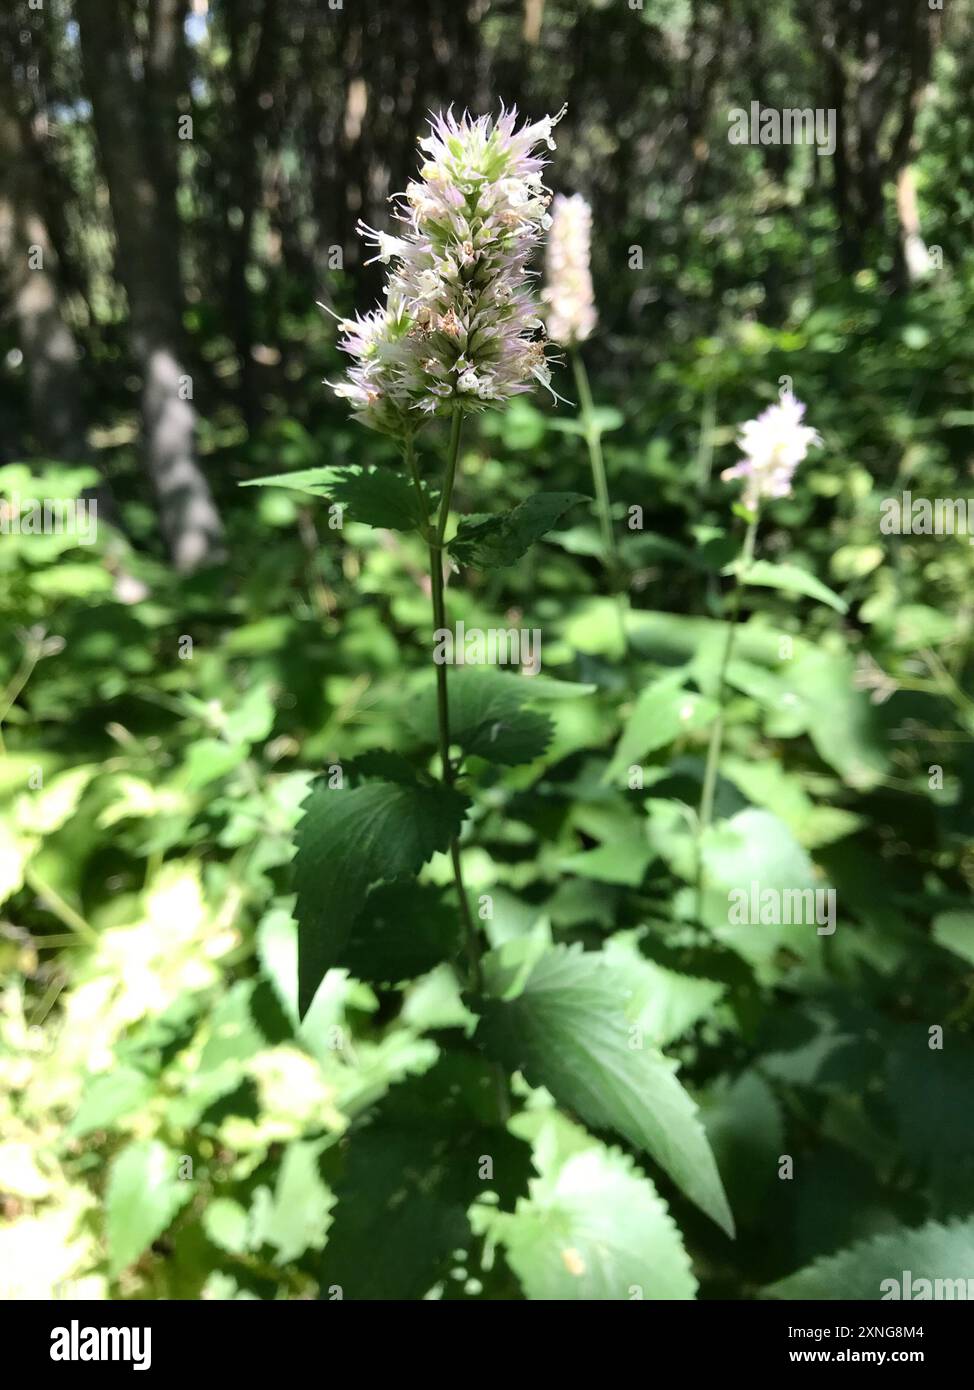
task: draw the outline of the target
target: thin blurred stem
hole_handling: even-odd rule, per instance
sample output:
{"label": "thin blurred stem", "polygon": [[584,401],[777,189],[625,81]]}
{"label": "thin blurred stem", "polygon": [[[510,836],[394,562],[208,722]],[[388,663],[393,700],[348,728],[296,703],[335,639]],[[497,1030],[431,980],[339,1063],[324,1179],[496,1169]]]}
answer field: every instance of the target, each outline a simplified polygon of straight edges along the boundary
{"label": "thin blurred stem", "polygon": [[[434,631],[446,629],[443,546],[458,466],[463,412],[457,408],[453,413],[444,482],[437,518],[432,532],[424,524],[423,535],[428,544]],[[479,939],[464,885],[459,841],[455,838],[450,844],[450,855],[463,926],[468,964],[468,982],[471,989],[482,993],[482,976]],[[435,663],[438,739],[443,781],[448,788],[454,786],[455,770],[450,755],[449,709],[446,663]],[[404,452],[421,506],[421,514],[425,515],[425,503],[417,463],[411,441],[406,441]]]}
{"label": "thin blurred stem", "polygon": [[610,499],[601,444],[601,433],[596,422],[591,391],[586,370],[578,348],[572,348],[571,355],[573,368],[579,399],[580,418],[584,429],[590,460],[596,497],[596,508],[601,533],[605,564],[614,585],[618,582],[619,568],[619,559],[611,520]]}
{"label": "thin blurred stem", "polygon": [[624,660],[627,650],[626,607],[623,595],[623,573],[612,524],[610,498],[601,443],[601,433],[595,415],[592,395],[586,370],[579,349],[575,347],[570,350],[579,400],[579,411],[589,454],[596,498],[596,507],[602,539],[603,562],[614,598],[615,615],[619,630],[620,654]]}
{"label": "thin blurred stem", "polygon": [[718,676],[717,689],[718,712],[713,726],[709,743],[697,822],[696,887],[696,909],[697,921],[701,919],[703,887],[703,840],[712,820],[717,777],[724,732],[724,710],[726,694],[726,678],[734,648],[746,577],[753,561],[759,518],[755,511],[749,522],[737,571]]}
{"label": "thin blurred stem", "polygon": [[40,643],[29,641],[19,667],[0,699],[0,752],[5,754],[6,750],[2,732],[2,725],[14,704],[27,684],[40,658]]}
{"label": "thin blurred stem", "polygon": [[81,939],[91,946],[97,946],[99,942],[98,934],[92,926],[44,880],[40,877],[32,867],[28,866],[24,872],[24,882],[42,901],[43,906]]}

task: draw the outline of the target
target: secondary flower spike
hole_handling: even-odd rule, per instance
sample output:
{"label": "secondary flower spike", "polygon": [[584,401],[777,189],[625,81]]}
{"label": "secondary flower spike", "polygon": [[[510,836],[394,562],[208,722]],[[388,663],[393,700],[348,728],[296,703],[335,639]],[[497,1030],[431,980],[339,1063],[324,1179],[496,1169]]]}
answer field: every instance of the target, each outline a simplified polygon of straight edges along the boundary
{"label": "secondary flower spike", "polygon": [[796,468],[805,458],[810,447],[821,444],[821,438],[817,431],[801,423],[806,407],[789,390],[782,393],[779,401],[742,426],[737,441],[745,457],[721,473],[722,479],[745,478],[743,501],[752,512],[763,498],[780,498],[790,494],[792,479]]}
{"label": "secondary flower spike", "polygon": [[548,241],[546,260],[546,286],[541,297],[548,307],[547,328],[552,340],[569,348],[586,340],[594,330],[597,321],[590,265],[592,214],[589,204],[580,194],[569,197],[557,195],[552,206],[552,225]]}
{"label": "secondary flower spike", "polygon": [[338,395],[349,400],[361,421],[400,438],[412,432],[426,416],[450,413],[457,403],[467,411],[498,405],[540,383],[550,388],[550,371],[545,359],[546,341],[531,281],[530,260],[552,222],[547,209],[551,197],[540,176],[546,162],[536,151],[540,145],[553,149],[552,129],[565,111],[516,128],[517,112],[502,109],[499,118],[455,118],[452,112],[432,118],[429,135],[419,141],[427,160],[399,198],[395,215],[403,225],[401,234],[393,235],[359,224],[359,232],[375,245],[374,259],[390,265],[384,305],[364,317],[343,321],[340,347],[354,359],[345,381],[333,387]]}

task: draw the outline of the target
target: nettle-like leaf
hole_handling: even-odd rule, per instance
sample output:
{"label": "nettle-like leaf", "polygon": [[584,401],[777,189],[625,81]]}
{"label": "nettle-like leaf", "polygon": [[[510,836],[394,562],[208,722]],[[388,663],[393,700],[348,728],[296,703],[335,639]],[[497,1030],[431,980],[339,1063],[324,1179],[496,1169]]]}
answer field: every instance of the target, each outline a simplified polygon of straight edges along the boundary
{"label": "nettle-like leaf", "polygon": [[179,1177],[178,1170],[179,1156],[159,1140],[132,1142],[116,1156],[110,1171],[105,1200],[106,1237],[110,1272],[114,1277],[132,1263],[165,1231],[193,1191],[192,1183]]}
{"label": "nettle-like leaf", "polygon": [[633,992],[627,1001],[626,1012],[653,1045],[662,1048],[684,1035],[700,1020],[710,1014],[725,992],[725,986],[709,979],[679,973],[639,954],[637,933],[617,932],[606,944],[604,951],[607,960],[624,964],[630,972]]}
{"label": "nettle-like leaf", "polygon": [[490,516],[467,517],[461,520],[456,534],[447,549],[459,564],[487,568],[505,567],[514,563],[539,539],[554,527],[562,515],[573,506],[589,499],[579,493],[539,493],[527,499],[508,512]]}
{"label": "nettle-like leaf", "polygon": [[414,882],[396,882],[377,886],[369,895],[354,924],[343,954],[343,963],[358,980],[374,984],[394,984],[424,975],[455,954],[458,945],[460,932],[458,913],[446,900],[441,889],[433,885]]}
{"label": "nettle-like leaf", "polygon": [[[537,677],[523,677],[489,668],[468,668],[449,671],[447,681],[451,743],[460,747],[464,752],[503,765],[531,762],[545,752],[553,733],[553,723],[547,715],[529,707],[536,699],[546,699],[546,688],[556,683],[535,684]],[[432,747],[437,741],[437,713],[435,684],[428,679],[423,682],[417,700],[406,709],[406,718],[416,734]]]}
{"label": "nettle-like leaf", "polygon": [[324,498],[343,507],[346,519],[377,527],[406,531],[418,528],[428,520],[434,500],[425,488],[426,508],[421,505],[412,481],[405,474],[386,468],[340,467],[329,466],[246,481],[242,486],[275,486],[286,487],[313,497]]}
{"label": "nettle-like leaf", "polygon": [[424,491],[426,506],[421,504],[412,481],[404,474],[381,468],[358,469],[351,468],[343,471],[333,487],[330,495],[333,502],[342,506],[348,519],[376,527],[405,531],[421,528],[429,518],[431,507],[429,495]]}
{"label": "nettle-like leaf", "polygon": [[274,1249],[274,1263],[283,1264],[296,1260],[307,1249],[319,1249],[324,1245],[335,1199],[322,1180],[319,1171],[319,1156],[325,1141],[292,1142],[285,1150],[273,1193],[265,1186],[256,1190],[250,1216],[250,1226],[247,1243],[252,1250],[266,1245]]}
{"label": "nettle-like leaf", "polygon": [[[900,1228],[857,1243],[847,1249],[820,1260],[764,1289],[766,1296],[782,1299],[844,1300],[871,1301],[896,1297],[917,1300],[968,1296],[969,1281],[974,1279],[974,1218],[945,1225],[932,1221],[917,1229]],[[909,1271],[909,1288],[905,1288],[905,1273]]]}
{"label": "nettle-like leaf", "polygon": [[416,874],[435,852],[446,850],[459,832],[469,802],[461,793],[431,779],[423,779],[402,759],[380,753],[358,761],[358,773],[376,779],[332,789],[324,779],[315,782],[305,802],[297,833],[295,876],[297,890],[299,1013],[304,1016],[326,971],[342,962],[344,947],[370,890],[378,883]]}
{"label": "nettle-like leaf", "polygon": [[475,1056],[447,1053],[426,1074],[401,1083],[392,1090],[364,1126],[355,1131],[347,1147],[333,1154],[340,1168],[330,1183],[338,1201],[318,1275],[322,1298],[337,1286],[345,1299],[423,1299],[457,1264],[457,1252],[465,1251],[473,1241],[468,1211],[474,1200],[491,1192],[503,1208],[510,1209],[527,1187],[531,1156],[527,1145],[507,1131],[499,1109],[497,1079],[488,1063]]}
{"label": "nettle-like leaf", "polygon": [[530,1084],[546,1087],[556,1099],[594,1127],[614,1130],[653,1157],[683,1192],[727,1232],[733,1235],[733,1223],[720,1178],[694,1103],[675,1076],[676,1064],[647,1043],[626,1007],[641,981],[638,971],[622,960],[609,961],[604,955],[561,946],[543,950],[514,941],[484,958],[490,999],[475,1037],[487,1053],[509,1068],[522,1070]]}
{"label": "nettle-like leaf", "polygon": [[317,497],[328,497],[336,474],[334,465],[315,468],[245,480],[240,485],[244,487],[287,487],[305,494]]}
{"label": "nettle-like leaf", "polygon": [[[534,1138],[534,1161],[540,1176],[530,1181],[530,1196],[520,1199],[513,1214],[485,1207],[476,1209],[475,1220],[492,1240],[500,1242],[529,1299],[587,1301],[662,1299],[694,1299],[697,1286],[681,1235],[650,1179],[638,1170],[630,1156],[607,1147],[557,1113],[546,1115]],[[536,1125],[536,1116],[529,1114],[514,1121],[515,1130],[523,1118]]]}

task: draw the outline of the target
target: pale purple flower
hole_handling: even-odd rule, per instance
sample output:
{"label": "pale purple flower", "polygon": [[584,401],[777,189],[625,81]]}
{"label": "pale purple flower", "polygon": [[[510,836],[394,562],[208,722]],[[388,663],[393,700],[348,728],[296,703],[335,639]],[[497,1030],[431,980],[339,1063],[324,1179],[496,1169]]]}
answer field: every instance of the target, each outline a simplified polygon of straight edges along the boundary
{"label": "pale purple flower", "polygon": [[804,460],[810,447],[821,444],[821,438],[817,431],[801,423],[806,407],[789,390],[782,393],[779,401],[742,426],[737,440],[744,456],[738,463],[722,472],[722,479],[745,478],[743,502],[753,512],[763,498],[780,498],[790,494],[792,480],[796,467]]}
{"label": "pale purple flower", "polygon": [[594,330],[597,319],[590,265],[592,213],[589,204],[580,194],[570,197],[556,196],[552,208],[552,224],[546,252],[546,285],[541,298],[547,306],[546,318],[548,334],[553,341],[568,347],[574,346],[586,340]]}
{"label": "pale purple flower", "polygon": [[384,305],[365,317],[342,323],[345,336],[339,345],[355,360],[346,381],[333,388],[354,405],[356,419],[402,438],[431,415],[450,413],[458,403],[467,412],[502,403],[540,383],[551,389],[545,337],[530,279],[529,263],[551,221],[547,211],[550,196],[540,177],[546,161],[535,152],[539,145],[555,148],[550,132],[563,113],[516,128],[517,112],[502,109],[499,118],[455,118],[452,112],[432,118],[429,135],[419,142],[427,160],[396,203],[403,234],[394,236],[359,224],[359,232],[376,246],[376,259],[390,265]]}

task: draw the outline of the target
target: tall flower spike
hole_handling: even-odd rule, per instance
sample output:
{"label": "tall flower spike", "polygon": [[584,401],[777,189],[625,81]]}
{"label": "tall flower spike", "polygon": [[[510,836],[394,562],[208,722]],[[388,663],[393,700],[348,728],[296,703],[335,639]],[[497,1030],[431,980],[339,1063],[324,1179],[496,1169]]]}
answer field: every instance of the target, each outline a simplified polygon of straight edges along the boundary
{"label": "tall flower spike", "polygon": [[498,118],[440,115],[431,119],[430,134],[418,142],[427,159],[399,199],[395,215],[405,228],[398,237],[359,224],[359,232],[376,247],[374,259],[390,265],[383,305],[364,318],[344,322],[340,347],[354,359],[346,380],[332,388],[352,403],[359,421],[402,438],[431,415],[451,413],[456,404],[468,412],[500,404],[540,383],[551,389],[545,339],[537,302],[531,290],[529,261],[551,223],[547,210],[550,196],[540,177],[546,161],[535,152],[540,144],[554,149],[551,130],[564,113],[516,128],[517,111],[502,109]]}
{"label": "tall flower spike", "polygon": [[547,246],[546,267],[546,285],[541,298],[547,306],[547,330],[552,340],[567,347],[577,346],[591,335],[597,322],[590,265],[592,214],[589,204],[580,194],[569,197],[557,195],[552,207],[552,224]]}
{"label": "tall flower spike", "polygon": [[738,463],[722,472],[722,479],[745,478],[743,501],[754,512],[763,498],[778,498],[790,495],[792,479],[796,468],[805,458],[810,447],[820,445],[822,441],[817,431],[801,423],[806,407],[789,390],[782,393],[779,401],[742,426],[737,442],[744,455]]}

